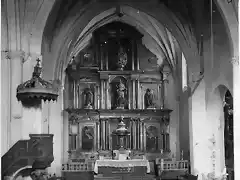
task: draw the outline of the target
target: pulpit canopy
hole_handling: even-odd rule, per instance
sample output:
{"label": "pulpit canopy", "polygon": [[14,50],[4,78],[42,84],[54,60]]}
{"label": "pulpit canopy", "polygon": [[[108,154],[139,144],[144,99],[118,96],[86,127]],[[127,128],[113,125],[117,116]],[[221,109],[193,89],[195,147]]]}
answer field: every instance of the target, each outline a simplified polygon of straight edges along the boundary
{"label": "pulpit canopy", "polygon": [[50,101],[53,100],[53,101],[57,100],[58,94],[58,88],[59,86],[55,83],[53,83],[53,84],[41,78],[42,68],[40,64],[40,59],[37,59],[37,63],[32,74],[32,78],[29,80],[17,86],[17,97],[18,101],[25,102],[31,100],[35,101],[36,100],[42,100],[46,101],[46,100]]}

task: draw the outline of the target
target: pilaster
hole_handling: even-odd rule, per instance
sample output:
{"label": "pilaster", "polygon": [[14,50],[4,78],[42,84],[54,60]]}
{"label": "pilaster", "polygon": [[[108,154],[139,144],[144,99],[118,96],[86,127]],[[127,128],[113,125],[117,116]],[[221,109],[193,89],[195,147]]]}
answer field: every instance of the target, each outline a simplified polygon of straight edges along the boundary
{"label": "pilaster", "polygon": [[2,51],[1,54],[1,99],[2,103],[1,108],[1,134],[2,138],[1,139],[2,143],[2,147],[1,149],[2,155],[10,148],[11,134],[11,102],[10,104],[11,99],[11,95],[10,91],[11,87],[10,81],[11,77],[10,60],[9,53],[6,51]]}
{"label": "pilaster", "polygon": [[61,174],[61,165],[63,161],[63,137],[63,129],[64,131],[63,122],[63,90],[62,88],[59,92],[59,96],[57,101],[55,102],[48,102],[50,107],[49,108],[49,115],[48,113],[49,119],[49,132],[50,134],[54,134],[53,139],[53,148],[54,160],[49,169],[48,167],[48,172],[53,173],[51,174],[55,173],[58,176],[62,175]]}
{"label": "pilaster", "polygon": [[[207,118],[206,111],[206,95],[205,91],[206,89],[204,80],[202,80],[195,92],[189,99],[189,125],[190,133],[189,131],[190,143],[190,156],[191,168],[192,174],[202,176],[202,174],[208,174],[212,167],[211,160],[212,151],[209,147],[212,145],[210,144],[209,140],[212,136],[212,132],[211,123]],[[204,167],[202,163],[202,162],[204,162]]]}
{"label": "pilaster", "polygon": [[240,123],[236,121],[239,119],[240,119],[240,112],[239,108],[240,102],[240,68],[239,61],[239,57],[238,55],[234,57],[233,56],[231,63],[232,61],[233,69],[233,99],[234,97],[233,104],[233,111],[234,109],[233,115],[234,123],[235,121],[233,128],[234,126],[234,161],[235,173],[235,177],[238,177],[239,173],[237,171],[240,167],[240,160],[239,162],[240,156],[239,152],[240,146],[239,142],[240,138],[240,133],[239,128],[240,130]]}

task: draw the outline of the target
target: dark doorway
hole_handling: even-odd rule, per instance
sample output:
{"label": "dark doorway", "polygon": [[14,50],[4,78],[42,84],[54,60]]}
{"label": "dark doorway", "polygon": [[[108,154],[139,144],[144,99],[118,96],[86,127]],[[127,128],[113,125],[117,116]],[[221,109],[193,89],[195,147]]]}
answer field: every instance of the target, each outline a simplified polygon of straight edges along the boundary
{"label": "dark doorway", "polygon": [[229,174],[227,179],[230,180],[234,180],[234,143],[233,124],[233,98],[230,92],[228,91],[227,91],[224,98],[225,98],[224,113],[224,136],[225,154],[225,164],[227,169],[227,173]]}

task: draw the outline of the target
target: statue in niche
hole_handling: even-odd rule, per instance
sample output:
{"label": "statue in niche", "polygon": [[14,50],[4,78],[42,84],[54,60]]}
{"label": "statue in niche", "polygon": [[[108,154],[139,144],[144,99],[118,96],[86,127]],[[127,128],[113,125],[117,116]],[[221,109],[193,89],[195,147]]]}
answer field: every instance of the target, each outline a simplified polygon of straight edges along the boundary
{"label": "statue in niche", "polygon": [[153,101],[154,97],[153,90],[152,90],[148,88],[146,91],[145,96],[144,94],[145,107],[148,109],[154,108],[154,104]]}
{"label": "statue in niche", "polygon": [[120,46],[118,54],[118,61],[117,62],[118,70],[121,70],[122,71],[126,65],[127,63],[127,54],[124,50],[123,47]]}
{"label": "statue in niche", "polygon": [[82,130],[82,149],[85,150],[91,150],[93,149],[94,137],[94,131],[93,127],[91,127],[85,126]]}
{"label": "statue in niche", "polygon": [[127,102],[127,100],[125,98],[126,86],[125,88],[124,82],[123,84],[120,78],[120,82],[118,86],[117,84],[117,102],[116,100],[117,104],[116,105],[117,109],[124,109],[125,105]]}
{"label": "statue in niche", "polygon": [[83,93],[84,97],[84,108],[87,109],[92,109],[93,108],[92,104],[93,106],[93,94],[90,88],[86,88]]}
{"label": "statue in niche", "polygon": [[92,65],[91,62],[92,64],[91,54],[88,52],[84,54],[83,59],[83,65],[86,66],[91,66]]}
{"label": "statue in niche", "polygon": [[146,131],[146,137],[147,135],[146,143],[146,147],[147,151],[153,151],[157,150],[158,146],[157,148],[158,144],[158,135],[157,137],[158,132],[157,128],[153,126],[149,126]]}

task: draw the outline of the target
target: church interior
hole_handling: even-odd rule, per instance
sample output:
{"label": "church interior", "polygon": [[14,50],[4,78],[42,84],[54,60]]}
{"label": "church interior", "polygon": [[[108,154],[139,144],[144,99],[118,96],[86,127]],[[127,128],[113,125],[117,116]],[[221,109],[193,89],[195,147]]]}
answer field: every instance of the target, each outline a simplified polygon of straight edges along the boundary
{"label": "church interior", "polygon": [[1,0],[1,141],[1,169],[2,179],[17,180],[23,179],[80,180],[164,180],[168,179],[199,180],[237,180],[240,155],[235,148],[239,146],[239,123],[232,122],[240,117],[240,111],[236,104],[240,102],[240,86],[238,34],[238,0],[84,0]]}

